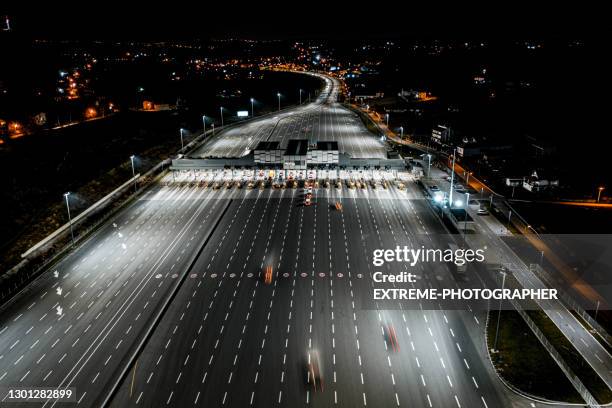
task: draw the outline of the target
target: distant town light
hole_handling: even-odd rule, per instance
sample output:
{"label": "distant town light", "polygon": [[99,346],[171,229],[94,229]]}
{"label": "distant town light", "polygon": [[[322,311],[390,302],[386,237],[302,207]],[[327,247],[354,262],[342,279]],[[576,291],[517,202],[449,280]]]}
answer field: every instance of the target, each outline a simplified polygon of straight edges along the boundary
{"label": "distant town light", "polygon": [[95,108],[91,107],[87,109],[85,113],[85,117],[88,119],[94,118],[97,116],[97,112]]}

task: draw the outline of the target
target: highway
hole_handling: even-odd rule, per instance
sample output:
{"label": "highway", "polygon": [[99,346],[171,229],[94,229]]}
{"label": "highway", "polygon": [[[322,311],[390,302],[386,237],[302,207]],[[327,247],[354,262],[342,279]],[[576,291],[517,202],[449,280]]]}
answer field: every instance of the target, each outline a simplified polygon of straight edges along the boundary
{"label": "highway", "polygon": [[[230,406],[455,407],[529,407],[537,405],[508,391],[497,378],[487,357],[484,337],[486,313],[471,310],[403,309],[388,310],[377,304],[365,309],[363,299],[370,295],[373,249],[400,246],[446,247],[447,232],[414,182],[400,173],[406,188],[390,180],[389,187],[349,188],[347,181],[313,189],[313,206],[304,206],[304,188],[218,188],[176,181],[171,174],[143,194],[2,309],[0,320],[0,387],[74,387],[77,406],[150,407]],[[247,123],[210,141],[198,152],[202,157],[237,154],[269,136],[284,141],[299,136],[303,123],[312,124],[310,137],[339,141],[342,150],[364,157],[382,157],[385,147],[350,113],[326,99],[337,91],[330,79],[322,100],[278,114],[287,122],[266,136],[269,118]],[[417,287],[456,287],[455,274],[444,264],[419,264]],[[308,360],[320,362],[323,387],[308,382]],[[35,405],[46,407],[75,406],[67,402],[51,400]],[[261,273],[272,266],[273,282],[265,284]],[[246,133],[253,134],[253,141],[243,140]],[[13,403],[9,406],[34,406],[26,403]],[[391,180],[397,175],[380,172]],[[389,336],[392,327],[396,341]]]}
{"label": "highway", "polygon": [[[443,231],[425,200],[418,199],[419,191],[342,189],[330,188],[317,190],[314,207],[301,206],[300,189],[245,191],[243,197],[232,201],[231,217],[227,217],[194,267],[197,277],[186,282],[115,399],[114,406],[150,406],[156,402],[173,406],[282,406],[290,403],[321,406],[411,406],[417,401],[420,406],[501,406],[504,397],[483,356],[482,334],[484,321],[481,316],[464,312],[427,310],[421,311],[360,310],[358,279],[369,279],[372,249],[413,241],[427,243]],[[305,365],[309,355],[319,353],[325,373],[324,392],[315,392],[307,386]],[[393,353],[381,330],[388,321],[396,328],[400,350]],[[267,264],[275,269],[274,285],[263,285],[260,274]],[[337,201],[343,202],[343,212],[337,211],[333,205]],[[441,287],[439,279],[426,282]],[[452,279],[450,272],[443,279]]]}
{"label": "highway", "polygon": [[[498,220],[491,215],[483,216],[477,215],[478,205],[470,205],[467,210],[471,215],[478,227],[479,234],[474,234],[472,238],[472,245],[476,247],[486,245],[495,250],[495,255],[491,251],[490,256],[496,256],[498,263],[506,265],[508,270],[524,288],[540,289],[548,287],[529,267],[520,244]],[[547,300],[538,302],[541,308],[551,320],[607,385],[612,388],[612,356],[608,351],[562,302],[558,301]],[[448,191],[450,186],[446,179],[446,174],[434,168],[432,174],[439,176],[432,179],[431,183],[435,183],[444,191]],[[547,257],[551,258],[557,256],[548,249]],[[463,194],[454,193],[465,202],[466,198]],[[533,238],[526,235],[525,242],[530,242]]]}
{"label": "highway", "polygon": [[358,115],[336,102],[337,96],[337,80],[320,76],[326,82],[323,90],[313,103],[299,106],[247,122],[241,126],[230,128],[213,136],[205,145],[189,155],[194,158],[213,157],[239,157],[247,155],[261,141],[278,141],[281,147],[285,148],[289,139],[308,139],[312,143],[319,141],[337,141],[341,152],[349,153],[353,158],[386,158],[386,149],[383,142],[367,131]]}

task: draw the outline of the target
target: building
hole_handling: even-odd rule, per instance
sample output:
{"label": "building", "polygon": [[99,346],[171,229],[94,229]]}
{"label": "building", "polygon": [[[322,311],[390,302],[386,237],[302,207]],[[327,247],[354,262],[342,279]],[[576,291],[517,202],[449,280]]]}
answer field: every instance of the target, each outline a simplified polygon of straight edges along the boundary
{"label": "building", "polygon": [[327,165],[331,164],[336,165],[339,163],[339,154],[338,143],[335,141],[324,141],[322,142],[317,142],[316,149],[312,149],[308,151],[308,155],[307,164],[320,165]]}
{"label": "building", "polygon": [[553,155],[556,151],[556,147],[553,143],[546,141],[537,139],[528,135],[527,139],[528,147],[528,153],[530,157],[537,158],[542,158],[547,157]]}
{"label": "building", "polygon": [[281,150],[279,146],[279,142],[275,141],[269,142],[263,141],[258,143],[258,144],[254,150],[254,162],[258,164],[277,164],[282,163],[283,150]]}
{"label": "building", "polygon": [[290,139],[285,150],[281,149],[279,142],[275,141],[268,142],[264,141],[259,143],[254,150],[254,161],[256,164],[275,165],[282,165],[284,169],[306,169],[308,165],[339,165],[339,152],[338,143],[334,141],[323,141],[317,142],[315,146],[309,146],[308,139]]}
{"label": "building", "polygon": [[432,142],[440,145],[444,145],[449,144],[452,138],[452,132],[451,128],[443,125],[436,125],[432,130],[431,138]]}
{"label": "building", "polygon": [[534,170],[531,176],[525,177],[522,184],[524,189],[530,192],[537,193],[541,192],[555,188],[559,186],[559,180],[554,177],[548,177],[541,174],[543,173],[538,174],[538,172]]}
{"label": "building", "polygon": [[306,169],[307,165],[308,153],[308,139],[291,139],[288,143],[282,159],[283,168],[288,169]]}
{"label": "building", "polygon": [[503,155],[513,152],[513,145],[508,143],[495,143],[482,141],[480,142],[473,141],[475,142],[463,143],[457,146],[457,153],[461,158],[474,157],[480,157],[484,156],[491,157]]}

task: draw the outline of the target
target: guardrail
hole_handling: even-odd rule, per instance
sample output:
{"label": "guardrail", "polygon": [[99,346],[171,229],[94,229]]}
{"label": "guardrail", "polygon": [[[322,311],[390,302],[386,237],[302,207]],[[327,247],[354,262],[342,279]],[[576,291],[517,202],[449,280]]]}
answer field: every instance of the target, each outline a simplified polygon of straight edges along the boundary
{"label": "guardrail", "polygon": [[[45,270],[55,263],[73,248],[72,243],[64,240],[67,236],[70,223],[64,225],[28,250],[22,256],[24,260],[0,276],[0,300],[5,303],[9,301],[17,294],[27,288],[29,284]],[[81,243],[122,208],[122,206],[146,189],[151,183],[143,186],[141,182],[150,180],[151,176],[164,171],[164,166],[169,166],[170,160],[164,160],[142,175],[138,175],[130,179],[85,210],[72,220],[72,228],[80,226],[80,233],[75,233],[75,244]],[[117,199],[122,196],[124,197],[117,206],[96,219],[92,220],[91,225],[86,225],[94,215],[117,203]],[[137,191],[124,196],[127,192],[131,190],[133,182],[140,182],[140,186]]]}
{"label": "guardrail", "polygon": [[58,236],[69,229],[69,228],[77,226],[86,216],[110,200],[110,198],[122,190],[127,186],[135,183],[140,176],[140,174],[138,174],[133,177],[117,188],[92,205],[72,219],[71,222],[66,223],[57,229],[42,240],[40,241],[23,253],[21,254],[21,258],[25,258],[39,250]]}
{"label": "guardrail", "polygon": [[593,328],[593,329],[606,343],[608,347],[612,347],[612,338],[602,326],[585,311],[573,297],[550,281],[550,276],[539,264],[530,264],[530,270],[541,280],[550,287],[556,288],[560,298],[566,305],[570,311],[574,311],[576,313]]}
{"label": "guardrail", "polygon": [[[64,245],[45,259],[50,247],[60,244],[70,226],[70,222],[63,225],[21,255],[23,260],[11,269],[0,275],[0,301],[4,302],[2,306],[8,302],[17,294],[27,288],[29,284],[47,268],[56,262],[72,248],[71,244]],[[157,164],[143,175],[139,174],[130,179],[72,219],[72,228],[79,224],[84,224],[93,213],[98,212],[114,203],[113,197],[124,193],[132,183],[146,180],[153,175],[160,175],[169,168],[172,163],[171,159],[166,159]],[[245,123],[281,113],[301,105],[289,105],[278,111],[273,111],[247,119],[227,124],[201,133],[177,152],[186,155],[203,146],[212,139],[206,136],[219,134],[227,130]],[[96,221],[78,235],[74,235],[76,244],[82,241],[103,224],[124,205],[145,189],[148,185],[127,196],[117,207]]]}
{"label": "guardrail", "polygon": [[[518,312],[545,349],[546,349],[576,390],[581,395],[587,406],[595,408],[600,406],[600,405],[577,375],[573,371],[553,345],[548,340],[536,324],[529,316],[522,307],[521,303],[511,298],[509,301],[517,312]],[[502,279],[499,274],[493,274],[494,278],[501,287],[502,284]],[[520,282],[516,281],[520,285]]]}

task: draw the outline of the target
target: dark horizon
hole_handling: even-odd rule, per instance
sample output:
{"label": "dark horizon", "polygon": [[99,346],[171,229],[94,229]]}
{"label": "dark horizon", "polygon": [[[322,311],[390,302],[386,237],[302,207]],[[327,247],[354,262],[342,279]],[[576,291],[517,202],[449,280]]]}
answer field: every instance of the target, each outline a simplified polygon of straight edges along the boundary
{"label": "dark horizon", "polygon": [[[2,12],[1,16],[10,16],[12,32],[28,37],[41,39],[86,40],[199,40],[236,38],[279,40],[318,39],[337,40],[360,39],[494,39],[540,39],[601,37],[606,26],[597,22],[596,12],[580,10],[516,4],[500,13],[475,5],[463,11],[449,9],[442,12],[425,10],[421,7],[380,6],[371,13],[360,7],[348,5],[340,8],[320,9],[316,7],[286,16],[275,14],[273,4],[267,7],[238,5],[233,9],[209,4],[205,9],[167,8],[137,10],[135,6],[118,8],[108,4],[103,8],[86,10],[81,6],[69,6],[45,10],[44,6],[32,11]],[[279,10],[287,11],[286,6],[277,6]],[[491,15],[481,15],[486,11]]]}

